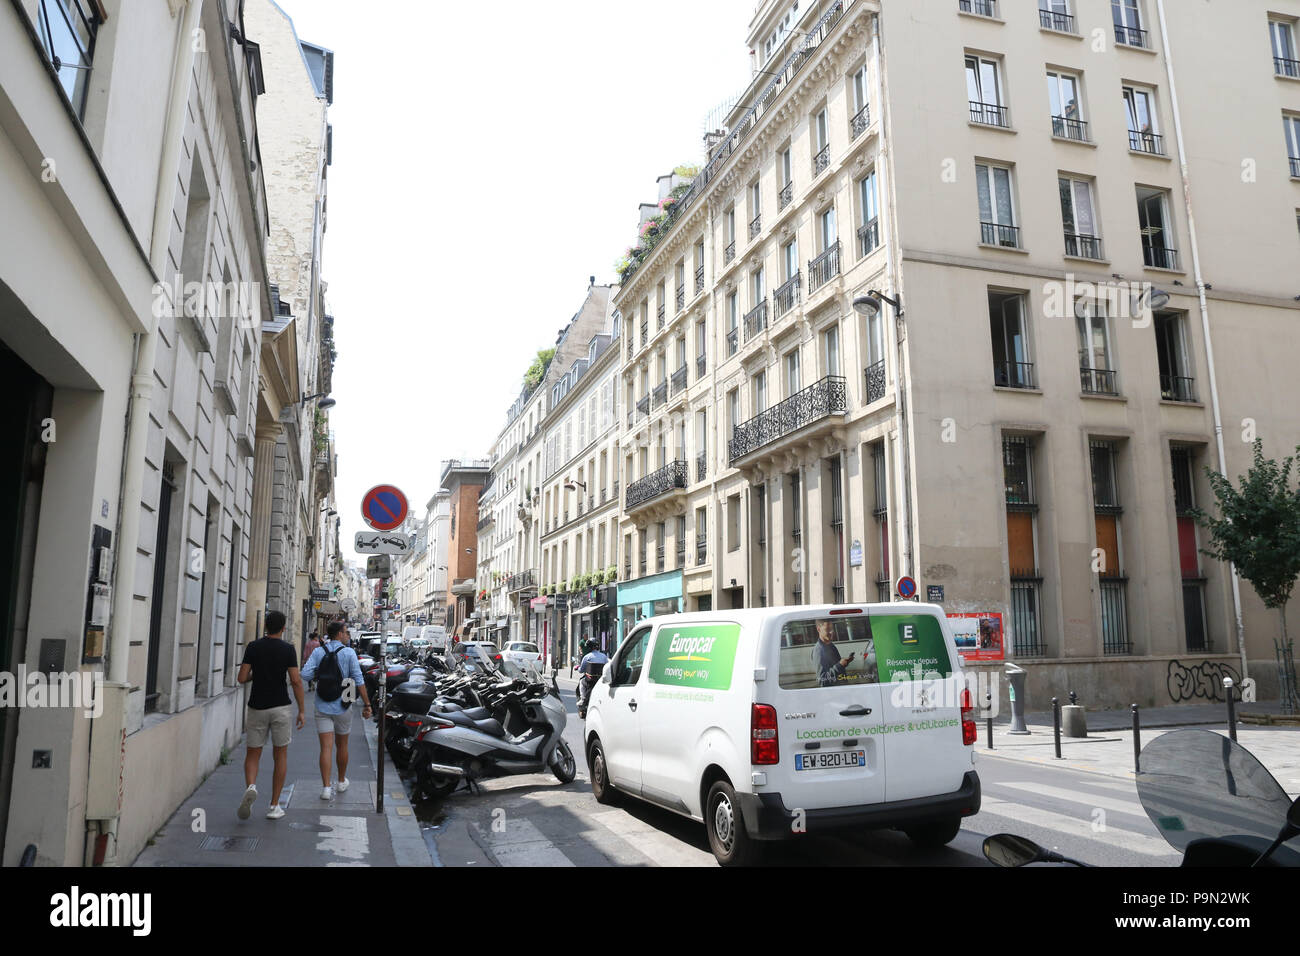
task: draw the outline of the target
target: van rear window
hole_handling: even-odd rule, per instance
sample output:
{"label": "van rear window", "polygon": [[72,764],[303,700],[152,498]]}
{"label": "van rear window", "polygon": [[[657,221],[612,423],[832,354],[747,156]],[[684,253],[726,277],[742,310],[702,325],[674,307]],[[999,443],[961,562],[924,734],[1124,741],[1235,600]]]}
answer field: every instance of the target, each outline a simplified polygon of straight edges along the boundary
{"label": "van rear window", "polygon": [[874,643],[867,617],[863,615],[850,618],[844,617],[812,617],[785,622],[781,632],[779,684],[784,690],[877,683],[878,675]]}
{"label": "van rear window", "polygon": [[929,614],[883,614],[872,616],[870,620],[882,682],[893,682],[951,676],[952,667],[939,619]]}

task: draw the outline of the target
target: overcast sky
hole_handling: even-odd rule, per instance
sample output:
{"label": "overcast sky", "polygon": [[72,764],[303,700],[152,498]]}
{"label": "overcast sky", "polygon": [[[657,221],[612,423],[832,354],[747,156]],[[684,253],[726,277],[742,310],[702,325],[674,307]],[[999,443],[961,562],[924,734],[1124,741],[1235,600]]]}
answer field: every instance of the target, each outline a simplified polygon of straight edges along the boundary
{"label": "overcast sky", "polygon": [[[660,0],[654,4],[601,0],[569,0],[556,4],[506,0],[480,5],[391,0],[379,7],[348,0],[278,0],[293,20],[300,39],[334,50],[333,148],[323,266],[338,352],[330,417],[340,459],[336,490],[345,557],[350,555],[365,490],[382,481],[399,485],[419,514],[437,489],[440,462],[451,457],[486,457],[537,349],[547,347],[580,306],[591,274],[599,284],[614,282],[613,264],[635,240],[639,202],[657,200],[655,179],[680,164],[701,161],[704,120],[714,108],[741,92],[751,77],[746,34],[757,0]],[[428,13],[457,12],[443,21]]]}

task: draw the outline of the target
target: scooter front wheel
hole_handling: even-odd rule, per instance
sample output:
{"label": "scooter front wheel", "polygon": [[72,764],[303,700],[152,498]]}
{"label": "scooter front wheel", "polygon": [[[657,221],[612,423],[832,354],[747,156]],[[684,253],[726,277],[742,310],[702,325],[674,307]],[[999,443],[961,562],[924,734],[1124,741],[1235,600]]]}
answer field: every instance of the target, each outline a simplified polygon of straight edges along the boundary
{"label": "scooter front wheel", "polygon": [[576,761],[570,747],[566,741],[560,739],[552,756],[552,770],[562,785],[570,783],[576,778]]}

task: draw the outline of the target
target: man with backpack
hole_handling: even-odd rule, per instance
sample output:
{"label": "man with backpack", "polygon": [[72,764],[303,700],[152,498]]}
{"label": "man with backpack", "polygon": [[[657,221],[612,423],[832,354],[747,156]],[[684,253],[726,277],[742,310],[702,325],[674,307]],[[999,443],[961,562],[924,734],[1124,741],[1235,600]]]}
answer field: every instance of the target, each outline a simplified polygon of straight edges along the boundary
{"label": "man with backpack", "polygon": [[333,797],[332,776],[332,754],[337,747],[339,780],[337,789],[341,793],[347,790],[350,784],[346,777],[349,759],[348,742],[352,719],[351,705],[359,693],[364,705],[362,719],[371,717],[371,708],[356,652],[344,642],[350,638],[345,623],[336,621],[328,624],[325,642],[313,652],[302,670],[302,678],[315,681],[315,722],[320,741],[320,768],[323,785],[320,799],[329,800]]}

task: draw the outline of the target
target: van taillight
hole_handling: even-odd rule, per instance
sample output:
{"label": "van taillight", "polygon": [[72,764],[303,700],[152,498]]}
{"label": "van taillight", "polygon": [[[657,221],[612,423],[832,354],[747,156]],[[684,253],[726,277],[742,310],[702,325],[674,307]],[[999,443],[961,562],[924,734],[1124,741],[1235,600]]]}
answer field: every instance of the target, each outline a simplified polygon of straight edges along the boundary
{"label": "van taillight", "polygon": [[752,704],[751,716],[752,752],[752,763],[756,765],[770,765],[779,763],[779,755],[777,735],[777,716],[775,708],[768,704]]}
{"label": "van taillight", "polygon": [[971,691],[967,688],[962,691],[960,706],[960,713],[963,741],[963,745],[973,745],[977,738],[977,728],[973,715],[974,709]]}

